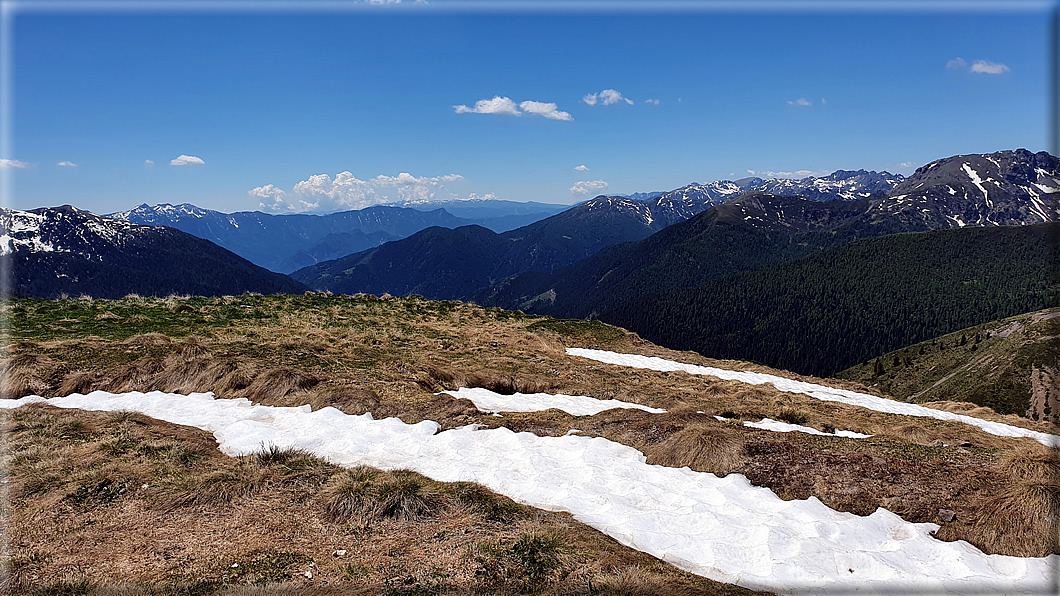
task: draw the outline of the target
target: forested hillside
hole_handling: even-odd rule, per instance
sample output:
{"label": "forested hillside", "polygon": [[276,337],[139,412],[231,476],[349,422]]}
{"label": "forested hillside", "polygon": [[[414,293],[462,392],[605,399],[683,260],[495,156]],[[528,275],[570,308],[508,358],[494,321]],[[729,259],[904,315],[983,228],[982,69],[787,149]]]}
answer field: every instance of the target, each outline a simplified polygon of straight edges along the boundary
{"label": "forested hillside", "polygon": [[973,228],[886,236],[833,248],[794,262],[720,279],[702,287],[648,297],[599,314],[602,320],[634,330],[649,340],[677,349],[690,349],[714,358],[744,358],[806,374],[827,375],[888,351],[980,323],[1046,307],[1056,303],[1057,279],[1049,277],[1057,256],[1057,223],[1032,226],[993,228]]}

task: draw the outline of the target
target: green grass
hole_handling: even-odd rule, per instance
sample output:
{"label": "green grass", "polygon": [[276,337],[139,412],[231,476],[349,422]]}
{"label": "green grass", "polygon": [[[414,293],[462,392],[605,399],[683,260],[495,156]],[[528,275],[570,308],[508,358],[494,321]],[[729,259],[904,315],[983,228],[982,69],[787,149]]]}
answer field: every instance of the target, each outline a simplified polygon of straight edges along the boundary
{"label": "green grass", "polygon": [[302,568],[312,562],[312,558],[303,554],[294,552],[267,550],[252,552],[246,556],[227,563],[223,569],[223,582],[227,584],[244,584],[263,585],[288,581]]}
{"label": "green grass", "polygon": [[[1030,313],[968,328],[884,354],[838,373],[836,377],[860,382],[901,399],[923,402],[944,400],[973,403],[991,408],[1000,413],[1024,415],[1028,408],[1031,393],[1030,374],[1032,367],[1055,366],[1060,359],[1060,318],[1054,318],[1030,324]],[[1019,325],[1024,327],[1002,338],[999,331]]]}
{"label": "green grass", "polygon": [[527,327],[527,331],[548,331],[553,332],[563,337],[581,343],[606,343],[618,340],[625,336],[625,330],[594,320],[566,319],[545,319],[534,323]]}

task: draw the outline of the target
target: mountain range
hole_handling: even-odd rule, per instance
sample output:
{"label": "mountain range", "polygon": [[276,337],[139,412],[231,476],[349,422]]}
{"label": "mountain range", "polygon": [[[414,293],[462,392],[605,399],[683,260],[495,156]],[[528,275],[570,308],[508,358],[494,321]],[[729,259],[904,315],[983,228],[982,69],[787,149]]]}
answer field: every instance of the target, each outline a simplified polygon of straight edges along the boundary
{"label": "mountain range", "polygon": [[305,214],[271,214],[259,212],[224,213],[187,204],[140,205],[130,210],[112,213],[106,216],[144,225],[160,225],[173,227],[218,244],[263,267],[286,274],[304,267],[375,247],[389,241],[402,239],[428,227],[452,228],[474,224],[502,232],[531,223],[565,210],[570,206],[544,203],[473,199],[423,203],[412,202],[375,206],[323,215]]}
{"label": "mountain range", "polygon": [[323,260],[331,259],[404,237],[431,226],[456,227],[468,223],[442,209],[427,211],[400,207],[380,206],[323,215],[295,214],[275,215],[258,212],[223,213],[184,203],[177,205],[163,204],[152,206],[142,204],[131,210],[106,215],[135,224],[172,227],[217,244],[267,269],[287,273]]}
{"label": "mountain range", "polygon": [[[1047,154],[1018,150],[985,155],[956,156],[928,164],[884,194],[854,200],[825,202],[752,192],[672,226],[640,242],[610,247],[569,267],[546,273],[524,273],[476,293],[472,299],[481,304],[565,317],[593,317],[631,329],[665,345],[700,351],[716,357],[739,357],[811,374],[828,374],[876,354],[982,322],[1050,305],[1055,299],[1055,280],[1048,279],[1049,264],[1057,257],[1047,249],[1056,226],[1032,230],[1031,224],[1056,221],[1056,204],[1045,202],[1060,189],[1060,160]],[[980,309],[952,319],[941,317],[915,323],[911,314],[921,307],[919,297],[944,295],[939,281],[916,275],[942,253],[950,257],[948,273],[962,272],[958,285],[947,286],[950,295],[966,286],[982,291],[973,299],[985,301]],[[877,331],[860,327],[846,341],[829,334],[844,326],[832,324],[832,318],[855,319],[875,310],[904,313],[904,319],[876,318]],[[903,262],[909,270],[894,270],[891,287],[904,289],[907,295],[871,294],[871,272],[880,270],[881,263]],[[848,284],[843,295],[858,295],[860,303],[835,298],[831,312],[813,306],[836,290],[830,285],[838,278]],[[1010,281],[986,288],[970,263],[985,270],[1005,265]],[[940,235],[950,229],[1019,226],[1014,234]],[[952,245],[879,238],[905,232],[923,232],[926,238],[946,238]],[[776,317],[774,311],[785,297],[802,296],[785,312],[792,317]],[[1008,262],[1017,246],[1028,262]],[[963,245],[965,261],[949,247]],[[825,333],[806,336],[807,328]]]}
{"label": "mountain range", "polygon": [[[244,291],[301,291],[306,287],[343,293],[420,294],[430,298],[472,300],[481,304],[566,317],[601,318],[671,344],[727,355],[708,336],[753,337],[747,330],[764,329],[779,296],[812,296],[799,312],[816,313],[806,329],[817,329],[832,316],[854,317],[882,306],[858,275],[877,266],[858,257],[900,261],[913,270],[932,255],[921,254],[943,230],[989,227],[1004,228],[1057,221],[1060,161],[1047,153],[1022,150],[955,156],[928,163],[909,177],[859,170],[797,180],[742,179],[689,185],[641,199],[602,195],[530,224],[498,233],[440,209],[381,206],[323,216],[308,215],[224,214],[187,205],[145,206],[106,219],[68,207],[60,209],[67,226],[47,224],[56,216],[49,210],[8,213],[3,243],[16,270],[16,292],[51,296],[60,292],[117,295],[128,292],[237,293]],[[974,236],[979,243],[965,249],[983,266],[1022,270],[998,253],[1017,247],[1032,260],[1020,286],[996,286],[979,315],[919,323],[915,330],[899,319],[883,339],[860,327],[853,337],[864,347],[838,358],[810,342],[809,351],[763,348],[766,339],[729,342],[746,351],[730,354],[814,374],[827,374],[867,356],[987,320],[1050,305],[1054,282],[1038,279],[1046,267],[1031,237],[1048,238],[1054,227],[1044,232],[947,236],[955,246]],[[176,230],[157,235],[169,243],[153,257],[145,241],[125,238],[155,238],[131,222],[179,225],[280,268],[345,252],[359,242],[371,248],[296,270],[291,277],[261,277],[261,271],[210,243],[194,245]],[[467,216],[539,216],[547,211],[547,203],[517,207],[468,200],[451,206]],[[846,311],[824,312],[811,306],[830,290],[831,281],[816,274],[825,270],[848,282],[864,304],[841,302]],[[914,294],[936,295],[922,287],[932,280],[899,272],[894,285]],[[926,234],[931,240],[872,240],[911,231]],[[143,279],[166,270],[167,282],[137,282],[132,290],[118,282]],[[968,273],[961,282],[975,287],[982,282],[955,263],[953,269]],[[735,287],[756,296],[733,304]],[[67,237],[93,230],[111,230],[74,241]],[[888,309],[912,308],[898,295]],[[82,281],[89,278],[105,282],[87,291]],[[178,265],[181,250],[195,255]],[[885,245],[903,253],[888,258]],[[833,268],[831,258],[845,261],[845,267]],[[686,336],[668,335],[666,329],[680,329]],[[218,284],[222,270],[232,283]]]}
{"label": "mountain range", "polygon": [[409,201],[390,205],[425,211],[441,209],[463,220],[468,224],[479,225],[498,233],[504,232],[530,224],[568,209],[571,205],[546,203],[532,201],[526,202],[519,202],[496,199],[482,199],[476,198],[441,201]]}
{"label": "mountain range", "polygon": [[314,288],[346,293],[417,293],[429,298],[469,298],[482,289],[520,273],[553,271],[595,254],[607,246],[640,240],[759,187],[789,188],[792,192],[812,187],[817,197],[843,202],[874,193],[898,183],[903,178],[887,173],[859,172],[837,172],[825,178],[807,178],[797,181],[746,179],[741,182],[717,181],[706,184],[695,183],[644,199],[601,195],[553,216],[508,232],[496,234],[484,229],[425,230],[399,241],[296,271],[291,276]]}
{"label": "mountain range", "polygon": [[286,276],[268,271],[217,245],[173,228],[133,224],[119,219],[103,217],[69,206],[22,211],[0,208],[0,267],[10,272],[12,294],[16,296],[54,297],[85,294],[100,298],[118,298],[133,293],[151,296],[185,294],[210,296],[256,292],[266,294],[303,292],[305,287]]}

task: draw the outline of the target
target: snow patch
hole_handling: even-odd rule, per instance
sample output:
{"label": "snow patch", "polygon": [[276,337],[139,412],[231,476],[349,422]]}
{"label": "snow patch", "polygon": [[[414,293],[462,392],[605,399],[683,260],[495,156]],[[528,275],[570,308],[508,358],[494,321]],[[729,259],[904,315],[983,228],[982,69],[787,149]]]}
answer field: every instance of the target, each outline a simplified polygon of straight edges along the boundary
{"label": "snow patch", "polygon": [[1049,447],[1060,447],[1060,436],[1049,434],[960,414],[952,413],[847,390],[820,385],[757,372],[729,370],[682,363],[655,357],[579,348],[566,348],[568,354],[610,364],[660,371],[683,371],[691,374],[712,376],[726,380],[735,380],[751,384],[771,384],[780,391],[804,394],[819,400],[844,403],[886,413],[954,421],[975,426],[987,433],[1005,437],[1024,437],[1033,439]]}
{"label": "snow patch", "polygon": [[975,170],[971,168],[969,164],[965,163],[962,168],[967,174],[975,186],[982,192],[987,203],[988,207],[993,207],[992,203],[989,198],[988,192],[983,185],[983,181]]}
{"label": "snow patch", "polygon": [[607,410],[619,408],[628,409],[637,409],[652,413],[666,413],[665,409],[654,408],[634,403],[611,399],[603,400],[586,396],[575,396],[560,394],[535,393],[531,394],[516,393],[511,395],[504,395],[482,388],[461,388],[455,391],[443,392],[457,398],[467,398],[481,411],[489,413],[512,412],[537,412],[556,408],[575,416],[593,415]]}
{"label": "snow patch", "polygon": [[943,542],[930,536],[940,526],[930,523],[909,523],[883,508],[863,517],[830,509],[815,498],[784,501],[768,489],[753,486],[739,473],[720,478],[712,474],[647,464],[643,453],[599,437],[542,437],[501,428],[484,430],[466,427],[440,432],[437,422],[425,421],[410,425],[395,418],[375,421],[370,414],[354,416],[329,407],[313,412],[310,407],[275,407],[256,405],[245,399],[216,399],[209,393],[182,395],[158,392],[115,394],[100,391],[47,399],[34,396],[17,400],[0,400],[0,408],[17,407],[25,403],[44,402],[57,407],[102,411],[132,410],[168,422],[193,426],[213,432],[223,452],[233,456],[253,453],[265,445],[303,449],[344,467],[367,465],[389,470],[407,468],[442,482],[476,482],[527,505],[549,510],[571,512],[575,518],[630,546],[691,572],[719,581],[785,594],[832,592],[886,593],[1038,593],[1049,590],[1060,567],[1060,556],[1025,558],[985,554],[966,542]]}
{"label": "snow patch", "polygon": [[873,435],[858,433],[853,431],[843,430],[836,430],[831,433],[826,433],[813,428],[800,425],[786,423],[768,418],[764,418],[759,422],[744,421],[743,426],[775,432],[799,432],[816,435],[841,437],[850,438],[868,438]]}

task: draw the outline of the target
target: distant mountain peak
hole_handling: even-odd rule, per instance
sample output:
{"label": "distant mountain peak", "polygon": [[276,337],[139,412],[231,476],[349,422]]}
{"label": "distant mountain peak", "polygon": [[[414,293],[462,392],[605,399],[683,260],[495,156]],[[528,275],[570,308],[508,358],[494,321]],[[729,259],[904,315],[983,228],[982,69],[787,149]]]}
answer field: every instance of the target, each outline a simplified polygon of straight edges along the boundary
{"label": "distant mountain peak", "polygon": [[249,291],[267,293],[304,291],[304,287],[285,276],[267,271],[210,242],[171,228],[136,224],[91,213],[69,205],[23,211],[0,208],[0,255],[10,264],[14,294],[50,298],[66,293],[73,295],[84,293],[95,297],[118,298],[127,294],[162,295],[173,293],[204,295],[238,294]]}
{"label": "distant mountain peak", "polygon": [[957,155],[932,161],[918,169],[889,193],[888,198],[877,206],[879,217],[901,217],[920,220],[932,229],[953,227],[1018,225],[1057,221],[1057,200],[1060,189],[1060,159],[1045,152],[1032,153],[1024,148],[985,154]]}

